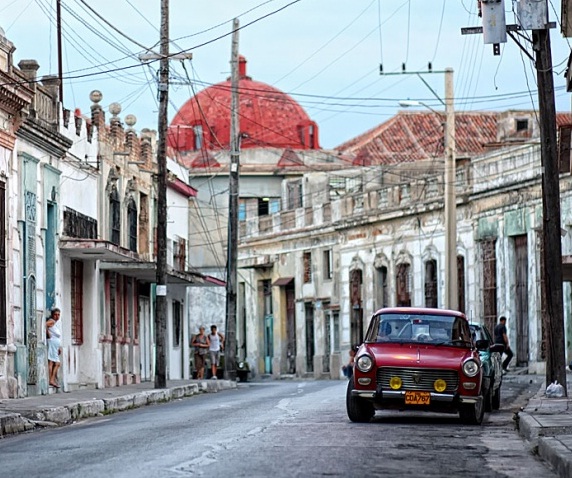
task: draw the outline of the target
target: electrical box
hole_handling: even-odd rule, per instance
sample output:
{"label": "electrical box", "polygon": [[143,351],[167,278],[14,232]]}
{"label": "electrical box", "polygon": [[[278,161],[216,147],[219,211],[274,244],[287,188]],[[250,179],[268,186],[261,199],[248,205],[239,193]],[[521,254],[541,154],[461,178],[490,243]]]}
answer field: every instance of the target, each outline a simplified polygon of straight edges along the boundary
{"label": "electrical box", "polygon": [[481,8],[483,23],[483,36],[485,44],[490,44],[497,45],[501,43],[506,43],[507,39],[506,24],[504,0],[481,0]]}
{"label": "electrical box", "polygon": [[548,7],[547,2],[535,0],[519,0],[517,8],[518,22],[519,26],[524,30],[535,30],[546,29],[548,26]]}
{"label": "electrical box", "polygon": [[572,0],[561,0],[561,25],[562,35],[565,37],[572,37]]}

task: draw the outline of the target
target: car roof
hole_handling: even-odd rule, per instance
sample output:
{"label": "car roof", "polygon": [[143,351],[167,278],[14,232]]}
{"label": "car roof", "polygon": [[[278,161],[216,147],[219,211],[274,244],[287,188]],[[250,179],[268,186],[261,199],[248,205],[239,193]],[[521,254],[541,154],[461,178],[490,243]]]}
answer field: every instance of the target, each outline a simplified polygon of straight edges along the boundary
{"label": "car roof", "polygon": [[389,308],[383,308],[376,311],[374,315],[383,314],[407,314],[428,315],[432,315],[453,316],[462,318],[467,320],[466,316],[461,312],[453,310],[447,309],[428,308],[420,307],[391,307]]}

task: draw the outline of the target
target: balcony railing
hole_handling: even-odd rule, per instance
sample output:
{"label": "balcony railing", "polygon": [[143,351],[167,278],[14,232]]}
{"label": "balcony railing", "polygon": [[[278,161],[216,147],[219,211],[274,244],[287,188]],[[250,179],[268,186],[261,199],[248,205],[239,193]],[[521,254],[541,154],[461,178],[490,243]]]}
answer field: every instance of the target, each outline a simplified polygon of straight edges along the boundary
{"label": "balcony railing", "polygon": [[[330,202],[303,208],[282,211],[278,214],[253,218],[241,223],[239,232],[241,237],[251,238],[269,234],[293,231],[304,228],[326,225],[349,219],[358,219],[363,216],[369,216],[395,210],[413,207],[419,203],[428,202],[442,201],[444,189],[441,177],[422,178],[406,184],[389,184],[376,189],[352,195],[348,194]],[[467,173],[464,169],[457,177],[457,192],[467,191],[468,187]]]}

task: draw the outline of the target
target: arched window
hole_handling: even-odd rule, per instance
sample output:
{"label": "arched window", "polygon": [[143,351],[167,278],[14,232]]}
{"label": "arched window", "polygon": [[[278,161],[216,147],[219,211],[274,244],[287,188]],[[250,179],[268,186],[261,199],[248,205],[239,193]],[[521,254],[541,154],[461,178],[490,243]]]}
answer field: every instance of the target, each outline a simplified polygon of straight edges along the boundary
{"label": "arched window", "polygon": [[396,282],[397,296],[397,306],[403,306],[407,307],[411,306],[411,279],[410,264],[406,263],[402,263],[397,266]]}
{"label": "arched window", "polygon": [[128,215],[129,237],[129,250],[137,253],[138,224],[137,209],[136,203],[133,198],[130,198],[128,205]]}
{"label": "arched window", "polygon": [[431,308],[438,308],[438,291],[437,268],[437,260],[431,259],[425,262],[425,306]]}
{"label": "arched window", "polygon": [[350,331],[350,338],[352,346],[363,343],[363,315],[362,294],[363,274],[361,269],[355,269],[350,271],[350,294],[351,308]]}
{"label": "arched window", "polygon": [[121,220],[120,205],[119,194],[116,187],[114,186],[109,196],[110,230],[110,239],[113,244],[120,245]]}

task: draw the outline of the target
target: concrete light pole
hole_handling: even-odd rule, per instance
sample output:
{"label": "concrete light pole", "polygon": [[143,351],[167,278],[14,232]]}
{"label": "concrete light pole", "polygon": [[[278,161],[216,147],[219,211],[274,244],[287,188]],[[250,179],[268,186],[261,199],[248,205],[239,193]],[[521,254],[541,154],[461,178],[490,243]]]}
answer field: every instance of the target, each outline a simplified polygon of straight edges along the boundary
{"label": "concrete light pole", "polygon": [[[445,288],[444,305],[447,309],[458,310],[458,284],[456,238],[457,234],[456,211],[456,151],[453,73],[453,68],[446,68],[443,72],[445,76],[445,101],[436,96],[445,105],[445,130],[444,135],[445,157],[444,184],[444,207],[445,239]],[[436,110],[421,101],[399,101],[401,107],[422,106],[442,117],[443,113]]]}
{"label": "concrete light pole", "polygon": [[445,307],[454,310],[458,310],[458,285],[456,240],[457,236],[456,217],[456,153],[454,99],[453,72],[452,68],[446,68],[445,73],[445,106],[446,120],[445,143],[445,173],[444,177],[445,211],[445,258],[446,262],[445,273]]}

